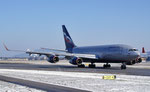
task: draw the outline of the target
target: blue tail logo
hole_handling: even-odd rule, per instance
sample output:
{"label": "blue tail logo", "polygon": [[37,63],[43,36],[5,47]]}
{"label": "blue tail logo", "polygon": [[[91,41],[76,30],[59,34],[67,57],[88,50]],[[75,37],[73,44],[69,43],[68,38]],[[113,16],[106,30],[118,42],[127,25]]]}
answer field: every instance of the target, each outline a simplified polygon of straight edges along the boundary
{"label": "blue tail logo", "polygon": [[72,44],[73,47],[73,43],[72,39],[67,36],[65,32],[64,34],[64,38],[66,42]]}
{"label": "blue tail logo", "polygon": [[72,50],[75,46],[76,48],[76,46],[73,41],[68,32],[65,26],[66,25],[62,25],[62,26],[64,37],[66,48],[67,51],[68,49],[68,52],[72,52]]}

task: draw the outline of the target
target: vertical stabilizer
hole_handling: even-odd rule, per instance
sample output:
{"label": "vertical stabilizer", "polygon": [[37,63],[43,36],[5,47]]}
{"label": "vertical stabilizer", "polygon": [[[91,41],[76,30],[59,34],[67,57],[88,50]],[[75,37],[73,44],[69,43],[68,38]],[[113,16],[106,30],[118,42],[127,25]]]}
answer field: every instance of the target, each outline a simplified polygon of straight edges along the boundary
{"label": "vertical stabilizer", "polygon": [[65,26],[66,25],[62,25],[63,33],[66,47],[66,50],[68,50],[68,52],[72,52],[72,50],[75,46],[76,48],[76,46],[73,41],[68,32]]}

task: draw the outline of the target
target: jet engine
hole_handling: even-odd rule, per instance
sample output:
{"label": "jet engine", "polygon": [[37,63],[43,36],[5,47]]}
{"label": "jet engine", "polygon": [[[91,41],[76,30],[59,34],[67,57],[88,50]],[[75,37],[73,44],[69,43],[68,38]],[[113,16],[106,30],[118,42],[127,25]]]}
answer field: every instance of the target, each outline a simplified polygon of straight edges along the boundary
{"label": "jet engine", "polygon": [[83,61],[82,59],[77,57],[74,57],[68,62],[74,65],[81,65]]}
{"label": "jet engine", "polygon": [[142,58],[138,58],[138,59],[131,61],[129,61],[125,64],[129,65],[132,65],[136,63],[141,63],[142,62]]}
{"label": "jet engine", "polygon": [[59,61],[59,57],[57,56],[51,55],[53,56],[48,57],[47,61],[51,63],[57,63]]}
{"label": "jet engine", "polygon": [[142,61],[142,58],[140,58],[136,61],[139,63],[143,62]]}

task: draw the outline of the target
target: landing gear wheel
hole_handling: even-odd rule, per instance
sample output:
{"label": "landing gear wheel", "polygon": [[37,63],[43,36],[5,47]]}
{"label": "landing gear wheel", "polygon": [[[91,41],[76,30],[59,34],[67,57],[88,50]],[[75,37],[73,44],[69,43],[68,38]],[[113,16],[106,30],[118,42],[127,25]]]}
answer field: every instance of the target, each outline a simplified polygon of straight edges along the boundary
{"label": "landing gear wheel", "polygon": [[126,69],[126,65],[121,65],[121,69]]}
{"label": "landing gear wheel", "polygon": [[110,68],[112,66],[109,64],[105,64],[104,63],[103,68]]}
{"label": "landing gear wheel", "polygon": [[111,66],[109,63],[108,65],[109,69]]}
{"label": "landing gear wheel", "polygon": [[80,68],[85,68],[85,65],[83,64],[77,66]]}
{"label": "landing gear wheel", "polygon": [[89,68],[95,68],[97,66],[94,64],[89,64]]}
{"label": "landing gear wheel", "polygon": [[104,63],[103,68],[106,68],[106,64],[105,65]]}

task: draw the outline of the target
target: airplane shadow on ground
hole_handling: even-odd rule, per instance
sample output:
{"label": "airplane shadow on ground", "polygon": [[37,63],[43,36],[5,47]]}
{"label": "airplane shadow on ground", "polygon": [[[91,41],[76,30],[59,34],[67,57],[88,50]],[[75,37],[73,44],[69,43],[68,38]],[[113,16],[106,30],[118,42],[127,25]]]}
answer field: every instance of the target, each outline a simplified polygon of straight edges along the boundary
{"label": "airplane shadow on ground", "polygon": [[55,64],[45,65],[33,64],[29,64],[15,63],[10,64],[12,63],[7,64],[9,63],[2,63],[1,65],[0,63],[0,68],[5,67],[9,68],[13,68],[18,69],[16,68],[21,69],[43,69],[41,70],[45,69],[48,70],[46,69],[51,69],[49,70],[53,69],[51,70],[59,68],[59,69],[63,68],[61,69],[67,69],[71,70],[69,69],[82,70],[111,70],[109,71],[114,70],[121,70],[119,66],[117,67],[113,67],[113,66],[110,68],[103,68],[102,66],[98,66],[94,68],[90,68],[87,66],[84,68],[79,68],[78,66],[74,65],[59,65]]}
{"label": "airplane shadow on ground", "polygon": [[74,66],[70,65],[71,66],[67,65],[41,65],[43,66],[39,66],[39,68],[60,68],[64,69],[62,68],[69,69],[82,69],[83,70],[87,69],[94,70],[92,69],[99,70],[121,70],[120,67],[117,67],[105,68],[99,66],[94,68],[84,67],[86,68],[79,68],[78,66]]}
{"label": "airplane shadow on ground", "polygon": [[[136,68],[128,67],[128,65],[126,70],[122,70],[120,69],[120,65],[116,66],[111,65],[113,66],[110,68],[103,68],[103,66],[99,65],[98,64],[96,68],[89,68],[86,64],[86,67],[84,68],[78,68],[77,66],[68,64],[33,64],[17,63],[0,63],[0,69],[16,69],[31,70],[36,70],[51,71],[57,71],[72,72],[79,72],[94,73],[110,74],[120,74],[133,75],[146,76],[150,76],[150,69],[138,68]],[[147,67],[147,62],[146,65]]]}
{"label": "airplane shadow on ground", "polygon": [[84,68],[78,68],[77,66],[69,65],[65,65],[49,64],[47,65],[43,64],[45,65],[35,64],[0,64],[0,69],[21,69],[25,70],[23,69],[32,70],[36,70],[51,71],[57,71],[72,72],[80,72],[93,73],[97,73],[112,74],[120,74],[135,75],[150,76],[150,72],[149,74],[150,69],[146,69],[130,68],[128,66],[126,70],[121,70],[119,66],[114,66],[113,68],[113,66],[110,68],[104,68],[100,66],[98,66],[95,68],[88,68],[87,66]]}

